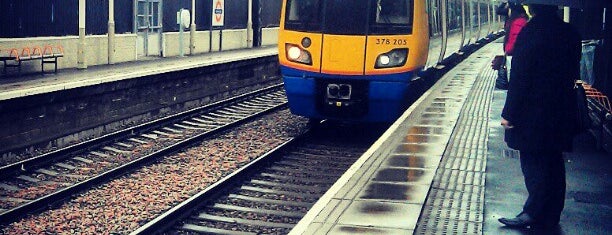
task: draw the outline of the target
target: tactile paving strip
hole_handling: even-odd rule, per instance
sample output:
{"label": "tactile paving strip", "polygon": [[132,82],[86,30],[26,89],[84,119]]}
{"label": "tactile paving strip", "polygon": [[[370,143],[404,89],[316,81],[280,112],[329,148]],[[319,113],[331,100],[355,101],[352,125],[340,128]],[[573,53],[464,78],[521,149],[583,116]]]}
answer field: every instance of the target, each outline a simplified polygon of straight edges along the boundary
{"label": "tactile paving strip", "polygon": [[[464,105],[448,145],[444,153],[422,212],[414,234],[482,234],[484,207],[484,196],[488,127],[488,118],[496,76],[496,72],[487,65],[477,78]],[[482,58],[488,60],[492,58]]]}

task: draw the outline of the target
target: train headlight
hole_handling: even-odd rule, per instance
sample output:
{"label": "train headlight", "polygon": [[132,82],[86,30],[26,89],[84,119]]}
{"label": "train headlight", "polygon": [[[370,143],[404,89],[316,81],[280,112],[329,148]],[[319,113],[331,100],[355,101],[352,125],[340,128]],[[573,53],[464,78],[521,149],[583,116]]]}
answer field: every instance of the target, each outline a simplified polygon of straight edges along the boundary
{"label": "train headlight", "polygon": [[390,63],[390,59],[388,55],[384,54],[382,55],[380,55],[378,59],[379,64],[385,66],[389,64]]}
{"label": "train headlight", "polygon": [[312,65],[312,61],[310,53],[307,51],[294,44],[287,44],[285,45],[286,53],[286,57],[289,61],[310,65]]}
{"label": "train headlight", "polygon": [[405,65],[406,61],[407,61],[408,49],[406,48],[398,48],[382,54],[378,56],[376,61],[375,68],[384,68],[399,67]]}

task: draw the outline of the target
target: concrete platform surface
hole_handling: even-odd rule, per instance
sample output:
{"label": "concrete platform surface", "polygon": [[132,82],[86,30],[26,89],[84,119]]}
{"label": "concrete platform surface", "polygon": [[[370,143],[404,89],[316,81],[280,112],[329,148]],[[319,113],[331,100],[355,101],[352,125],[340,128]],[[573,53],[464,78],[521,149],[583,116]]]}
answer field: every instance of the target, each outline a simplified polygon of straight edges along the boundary
{"label": "concrete platform surface", "polygon": [[503,226],[496,220],[501,217],[512,217],[520,212],[527,195],[521,171],[518,153],[510,152],[503,140],[503,129],[500,125],[501,113],[507,92],[497,89],[494,94],[489,124],[490,124],[489,133],[487,171],[485,198],[485,219],[484,234],[499,234],[508,235],[531,234],[595,235],[612,234],[612,155],[596,148],[594,138],[589,134],[583,134],[575,138],[573,152],[565,154],[565,159],[567,187],[565,206],[561,219],[559,228],[546,230],[522,229],[510,229]]}
{"label": "concrete platform surface", "polygon": [[28,74],[21,76],[16,76],[17,71],[11,71],[5,75],[0,75],[0,101],[15,98],[49,92],[99,84],[121,80],[141,77],[157,74],[213,65],[268,56],[273,56],[277,54],[277,47],[263,47],[257,48],[245,49],[208,53],[191,56],[166,58],[157,57],[153,59],[107,65],[92,66],[82,70],[76,69],[64,69],[60,70],[56,73],[34,74]]}

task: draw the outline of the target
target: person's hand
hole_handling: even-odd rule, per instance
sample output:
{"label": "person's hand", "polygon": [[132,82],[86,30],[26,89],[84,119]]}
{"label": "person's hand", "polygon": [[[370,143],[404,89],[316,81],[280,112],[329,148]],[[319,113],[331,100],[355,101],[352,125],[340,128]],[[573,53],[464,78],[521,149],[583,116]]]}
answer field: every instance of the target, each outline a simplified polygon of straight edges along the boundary
{"label": "person's hand", "polygon": [[510,129],[514,127],[509,121],[503,118],[502,117],[501,124],[504,128],[505,129]]}

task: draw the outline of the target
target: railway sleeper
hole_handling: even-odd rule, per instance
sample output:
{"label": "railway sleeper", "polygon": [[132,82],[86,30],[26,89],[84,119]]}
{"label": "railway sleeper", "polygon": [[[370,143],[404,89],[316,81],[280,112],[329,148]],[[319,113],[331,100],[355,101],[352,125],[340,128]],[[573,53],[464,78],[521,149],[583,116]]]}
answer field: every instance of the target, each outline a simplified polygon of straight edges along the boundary
{"label": "railway sleeper", "polygon": [[249,111],[255,113],[261,111],[261,108],[257,108],[249,105],[248,104],[240,103],[239,105],[238,103],[235,107],[240,109]]}
{"label": "railway sleeper", "polygon": [[58,176],[59,174],[60,173],[52,170],[51,170],[40,168],[41,169],[36,169],[35,172],[43,174],[50,176]]}
{"label": "railway sleeper", "polygon": [[289,182],[293,183],[312,184],[322,184],[329,185],[333,184],[333,180],[329,179],[302,179],[294,177],[275,174],[265,173],[260,173],[260,176],[266,178],[270,178]]}
{"label": "railway sleeper", "polygon": [[338,177],[343,174],[346,170],[347,169],[341,169],[334,171],[336,172],[331,172],[327,171],[323,172],[320,171],[314,172],[310,169],[300,168],[296,166],[295,168],[291,168],[275,166],[273,166],[269,168],[269,170],[282,172],[297,173],[315,176],[336,177]]}
{"label": "railway sleeper", "polygon": [[170,137],[174,136],[172,134],[164,132],[158,130],[154,130],[153,132],[152,130],[152,133],[160,135],[161,136]]}
{"label": "railway sleeper", "polygon": [[309,148],[315,151],[324,151],[331,152],[329,151],[340,153],[340,155],[347,155],[345,154],[354,155],[360,155],[367,150],[360,147],[340,146],[330,146],[326,143],[309,143],[305,145],[298,148],[308,149]]}
{"label": "railway sleeper", "polygon": [[322,195],[320,194],[315,194],[299,192],[280,190],[278,190],[263,188],[248,186],[243,186],[239,189],[246,191],[249,191],[267,194],[285,195],[299,198],[310,199],[317,199]]}
{"label": "railway sleeper", "polygon": [[300,219],[305,215],[304,213],[294,212],[283,211],[263,209],[259,208],[253,208],[240,206],[232,205],[221,203],[216,203],[213,205],[209,207],[214,209],[221,210],[226,210],[246,212],[253,213],[263,214],[268,215],[272,215],[282,217],[287,217],[291,218]]}
{"label": "railway sleeper", "polygon": [[128,154],[131,152],[123,150],[122,150],[115,148],[107,146],[102,148],[104,150],[118,154]]}
{"label": "railway sleeper", "polygon": [[226,115],[234,119],[242,119],[249,115],[244,115],[244,114],[233,111],[231,111],[226,108],[223,109],[215,111],[218,112],[220,114]]}
{"label": "railway sleeper", "polygon": [[273,105],[258,103],[254,103],[250,101],[247,101],[243,103],[251,107],[256,107],[262,109],[266,109],[272,107],[273,107]]}
{"label": "railway sleeper", "polygon": [[74,157],[71,159],[78,161],[88,164],[91,164],[95,161],[81,157]]}
{"label": "railway sleeper", "polygon": [[[224,125],[227,123],[221,122],[220,122],[209,117],[201,116],[203,118],[192,118],[192,120],[202,123],[207,124],[218,126]],[[204,118],[206,119],[201,119]]]}
{"label": "railway sleeper", "polygon": [[173,132],[171,133],[179,134],[183,133],[183,131],[174,129],[167,127],[163,127],[162,129],[166,131]]}
{"label": "railway sleeper", "polygon": [[238,224],[254,226],[265,227],[285,228],[289,229],[293,228],[296,224],[291,224],[271,222],[256,220],[243,219],[212,215],[204,213],[201,213],[197,216],[192,217],[192,219],[200,220],[204,220],[214,222],[221,222]]}
{"label": "railway sleeper", "polygon": [[[329,156],[322,155],[318,154],[314,154],[298,152],[293,152],[289,154],[284,156],[285,158],[290,159],[294,159],[298,160],[302,159],[315,160],[329,160]],[[334,156],[334,161],[339,161],[350,162],[351,164],[355,161],[355,157]]]}
{"label": "railway sleeper", "polygon": [[213,117],[211,118],[223,120],[227,120],[228,122],[232,122],[237,119],[241,119],[238,117],[229,116],[226,114],[220,113],[218,109],[217,111],[205,114],[211,116]]}
{"label": "railway sleeper", "polygon": [[286,201],[280,200],[268,199],[253,197],[235,194],[231,194],[227,196],[230,199],[236,199],[257,203],[262,203],[269,204],[286,206],[301,207],[308,208],[313,205],[313,203],[301,202]]}
{"label": "railway sleeper", "polygon": [[173,124],[174,126],[185,129],[190,130],[205,130],[210,128],[208,128],[196,127],[183,125],[181,124]]}
{"label": "railway sleeper", "polygon": [[184,121],[181,123],[193,126],[207,128],[211,129],[217,127],[218,127],[218,125],[202,123],[198,122],[199,123],[188,121]]}
{"label": "railway sleeper", "polygon": [[296,153],[316,155],[325,156],[338,156],[344,158],[356,158],[361,155],[362,152],[356,153],[345,151],[339,150],[341,149],[334,150],[326,149],[326,147],[324,146],[320,146],[312,145],[308,147],[298,147],[295,151]]}
{"label": "railway sleeper", "polygon": [[254,113],[253,111],[252,111],[241,109],[239,107],[231,106],[233,107],[228,107],[223,109],[233,113],[240,114],[242,116],[248,116]]}
{"label": "railway sleeper", "polygon": [[237,231],[208,227],[199,225],[191,224],[185,224],[180,227],[176,229],[180,230],[184,230],[192,232],[207,234],[218,234],[237,235],[256,235],[259,233],[247,232]]}
{"label": "railway sleeper", "polygon": [[327,188],[314,185],[288,185],[281,183],[264,180],[258,180],[254,179],[249,182],[250,183],[254,185],[259,185],[271,187],[275,187],[294,190],[301,191],[307,191],[315,193],[324,194],[327,190]]}
{"label": "railway sleeper", "polygon": [[311,165],[307,166],[304,166],[304,164],[300,164],[298,160],[284,160],[276,163],[274,164],[281,165],[310,169],[320,169],[324,170],[341,171],[345,171],[349,168],[351,164],[347,164],[326,162],[308,163]]}
{"label": "railway sleeper", "polygon": [[142,137],[153,140],[157,140],[159,137],[157,135],[151,134],[141,134]]}
{"label": "railway sleeper", "polygon": [[90,151],[92,152],[88,152],[92,155],[103,158],[107,158],[111,156],[105,153],[101,153],[96,151]]}

